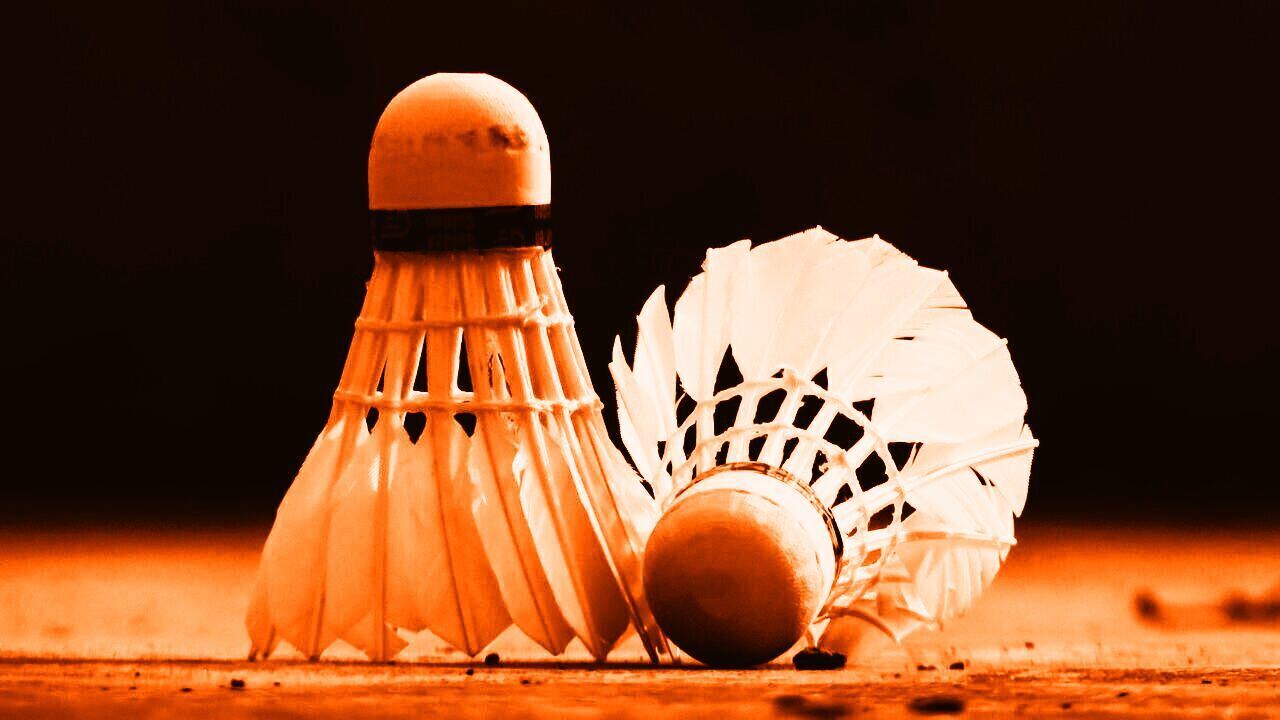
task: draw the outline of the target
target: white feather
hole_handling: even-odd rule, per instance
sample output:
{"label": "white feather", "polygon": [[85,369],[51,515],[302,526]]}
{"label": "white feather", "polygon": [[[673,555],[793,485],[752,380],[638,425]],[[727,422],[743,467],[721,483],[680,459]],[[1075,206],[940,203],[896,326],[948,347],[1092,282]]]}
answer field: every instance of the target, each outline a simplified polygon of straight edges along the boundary
{"label": "white feather", "polygon": [[643,552],[647,539],[658,519],[659,513],[656,503],[614,444],[610,441],[602,423],[597,420],[579,417],[573,421],[578,425],[583,442],[583,450],[596,458],[600,472],[608,481],[591,484],[586,487],[600,532],[605,537],[611,568],[622,592],[634,629],[640,637],[645,649],[653,662],[672,653],[648,605],[643,586]]}
{"label": "white feather", "polygon": [[[1030,469],[1031,441],[1020,423],[983,437],[980,442],[962,445],[927,442],[904,469],[906,500],[916,511],[901,524],[902,541],[894,550],[894,558],[905,566],[912,580],[902,591],[920,601],[933,622],[940,623],[964,613],[993,580],[1012,545],[1014,508],[999,487],[981,482],[978,474],[994,483],[995,476],[1014,493],[1020,483],[1024,488]],[[912,478],[930,478],[928,483],[913,482]]]}
{"label": "white feather", "polygon": [[271,569],[260,564],[255,578],[254,585],[246,613],[246,628],[250,636],[251,644],[249,655],[250,660],[269,656],[277,646],[280,638],[276,633],[270,614],[267,576]]}
{"label": "white feather", "polygon": [[[795,308],[784,322],[784,329],[779,346],[787,348],[793,358],[783,364],[796,370],[799,375],[809,378],[828,365],[832,354],[832,343],[838,342],[842,336],[844,310],[854,305],[877,261],[874,246],[862,241],[852,243],[838,242],[827,245],[824,252],[810,273],[802,274],[796,292]],[[794,318],[807,318],[798,323]]]}
{"label": "white feather", "polygon": [[1022,418],[1026,411],[1026,399],[1006,347],[1000,342],[973,356],[952,347],[949,353],[941,350],[943,362],[931,362],[934,370],[917,389],[883,394],[877,397],[872,419],[884,438],[892,441],[959,442],[983,435]]}
{"label": "white feather", "polygon": [[[640,387],[647,395],[655,400],[656,437],[667,437],[676,430],[675,411],[676,368],[674,362],[674,344],[672,323],[665,300],[665,286],[659,286],[645,303],[637,319],[638,332],[634,360],[634,375]],[[625,366],[619,346],[614,353],[614,360]]]}
{"label": "white feather", "polygon": [[484,549],[471,508],[479,499],[476,485],[469,476],[467,461],[470,440],[449,414],[433,413],[416,445],[401,432],[389,489],[387,580],[387,619],[394,625],[416,631],[424,628],[469,655],[476,655],[512,623]]}
{"label": "white feather", "polygon": [[[661,418],[656,408],[659,398],[652,394],[656,385],[643,386],[627,364],[622,350],[620,338],[615,338],[612,361],[609,366],[617,389],[617,406],[621,438],[633,462],[642,475],[647,478],[653,477],[658,469],[658,457],[657,442],[670,434],[661,434]],[[674,418],[674,397],[667,404],[672,407],[671,413]]]}
{"label": "white feather", "polygon": [[887,256],[868,276],[852,301],[840,310],[828,346],[827,366],[830,386],[832,390],[852,400],[860,400],[872,397],[868,370],[884,350],[901,332],[905,324],[921,310],[946,280],[945,274],[923,268],[904,256]]}
{"label": "white feather", "polygon": [[[362,423],[355,423],[350,432],[346,423],[341,421],[319,435],[278,509],[275,523],[264,547],[260,576],[264,585],[269,622],[252,617],[250,623],[260,629],[255,642],[261,650],[268,639],[261,635],[261,627],[272,625],[277,638],[285,640],[309,657],[318,656],[327,646],[318,635],[320,603],[323,596],[330,510],[330,495],[340,473],[344,445],[356,445],[368,435]],[[259,613],[264,607],[256,603],[250,610]],[[349,431],[352,438],[344,437]]]}
{"label": "white feather", "polygon": [[835,274],[822,273],[832,255],[828,247],[838,238],[820,228],[814,228],[752,249],[746,261],[738,264],[729,282],[736,291],[728,315],[734,358],[745,381],[768,377],[784,366],[798,370],[808,364],[812,349],[827,328],[820,315],[814,313],[826,303],[839,304],[842,286]]}
{"label": "white feather", "polygon": [[359,443],[334,488],[324,575],[325,586],[320,629],[320,648],[326,647],[340,637],[374,658],[385,659],[406,645],[385,622],[378,628],[385,592],[385,579],[380,572],[381,563],[375,549],[384,545],[378,538],[381,528],[376,518],[383,463],[387,461],[382,449],[391,443],[391,423],[379,423],[372,432]]}
{"label": "white feather", "polygon": [[574,485],[576,471],[567,458],[568,450],[558,430],[552,423],[540,422],[544,439],[542,446],[523,444],[515,462],[521,497],[534,542],[554,595],[566,621],[593,656],[602,661],[631,621],[626,606]]}
{"label": "white feather", "polygon": [[[941,623],[960,615],[969,609],[995,577],[1008,553],[1012,526],[1010,521],[1003,535],[973,530],[957,537],[957,526],[928,511],[918,510],[903,522],[902,529],[906,534],[917,533],[927,537],[902,542],[895,551],[896,556],[907,568],[913,580],[903,590],[921,603],[933,623]],[[1006,506],[975,510],[984,518],[969,518],[962,527],[975,527],[1008,510]],[[992,505],[1003,504],[1003,499],[989,487],[981,491]],[[949,514],[953,516],[963,511],[947,505]]]}
{"label": "white feather", "polygon": [[[1015,515],[1020,515],[1026,503],[1033,452],[1036,444],[1029,427],[1023,424],[1020,418],[1015,422],[963,443],[927,443],[922,446],[908,469],[905,481],[909,487],[912,483],[911,477],[922,477],[940,468],[956,467],[975,470],[995,486]],[[945,483],[946,477],[934,481]]]}
{"label": "white feather", "polygon": [[740,280],[741,267],[748,257],[750,242],[743,240],[724,248],[709,250],[704,265],[704,272],[695,277],[675,305],[673,327],[673,362],[686,393],[695,400],[704,400],[712,395],[717,374],[730,341],[730,319],[735,307],[746,298],[749,289]]}
{"label": "white feather", "polygon": [[[473,512],[484,548],[501,590],[509,615],[525,634],[553,654],[560,654],[575,635],[560,611],[538,551],[522,499],[522,494],[514,469],[518,446],[504,420],[491,414],[479,417],[468,455],[468,472],[478,491],[473,506]],[[545,508],[536,504],[528,510],[545,514]]]}

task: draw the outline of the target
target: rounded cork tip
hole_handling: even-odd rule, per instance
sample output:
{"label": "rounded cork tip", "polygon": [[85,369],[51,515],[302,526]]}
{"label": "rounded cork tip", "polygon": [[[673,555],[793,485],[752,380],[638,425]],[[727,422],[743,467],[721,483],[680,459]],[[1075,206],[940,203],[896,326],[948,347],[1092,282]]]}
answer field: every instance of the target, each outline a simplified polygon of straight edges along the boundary
{"label": "rounded cork tip", "polygon": [[787,507],[764,495],[722,486],[682,497],[661,517],[645,547],[644,590],[657,622],[673,643],[702,663],[717,666],[742,667],[767,663],[791,648],[810,625],[831,587],[829,546],[815,547],[815,533],[805,525],[822,521],[811,508]]}
{"label": "rounded cork tip", "polygon": [[374,131],[369,158],[369,208],[377,210],[398,210],[543,205],[550,203],[550,161],[548,142],[541,120],[528,99],[512,86],[487,74],[436,73],[415,82],[395,96],[384,111]]}

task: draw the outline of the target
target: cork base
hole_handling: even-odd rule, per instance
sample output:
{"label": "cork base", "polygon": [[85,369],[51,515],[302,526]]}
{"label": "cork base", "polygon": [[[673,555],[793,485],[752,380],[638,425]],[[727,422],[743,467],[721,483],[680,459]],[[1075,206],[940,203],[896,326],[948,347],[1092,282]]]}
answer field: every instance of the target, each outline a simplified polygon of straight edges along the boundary
{"label": "cork base", "polygon": [[645,592],[657,622],[672,642],[697,660],[709,665],[738,667],[764,664],[785,652],[801,638],[829,593],[836,564],[823,517],[799,491],[773,478],[747,469],[719,474],[714,478],[694,485],[675,502],[657,524],[647,543],[644,570]]}

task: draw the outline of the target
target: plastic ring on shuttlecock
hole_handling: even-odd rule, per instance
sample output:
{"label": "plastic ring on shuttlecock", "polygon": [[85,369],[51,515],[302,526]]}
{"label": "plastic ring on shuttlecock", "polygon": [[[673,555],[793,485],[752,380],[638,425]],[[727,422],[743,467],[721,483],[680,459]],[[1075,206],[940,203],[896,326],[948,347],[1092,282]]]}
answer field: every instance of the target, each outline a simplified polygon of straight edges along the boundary
{"label": "plastic ring on shuttlecock", "polygon": [[659,626],[675,645],[706,665],[751,666],[769,662],[794,645],[813,621],[833,587],[843,553],[843,540],[831,513],[809,488],[784,470],[761,463],[743,462],[721,465],[700,475],[677,494],[655,527],[645,548],[644,589]]}
{"label": "plastic ring on shuttlecock", "polygon": [[550,204],[533,206],[404,210],[370,210],[374,250],[400,252],[461,251],[529,247],[551,247],[551,208]]}

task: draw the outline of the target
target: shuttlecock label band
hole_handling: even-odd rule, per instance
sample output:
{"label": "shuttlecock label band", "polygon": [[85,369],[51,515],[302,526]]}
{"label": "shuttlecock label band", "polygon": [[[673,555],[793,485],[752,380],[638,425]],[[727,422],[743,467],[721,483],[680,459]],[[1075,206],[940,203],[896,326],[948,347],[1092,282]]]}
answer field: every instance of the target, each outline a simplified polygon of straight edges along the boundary
{"label": "shuttlecock label band", "polygon": [[463,208],[394,210],[371,210],[371,232],[374,250],[400,252],[425,252],[478,250],[519,247],[549,247],[551,243],[551,209],[549,205]]}

